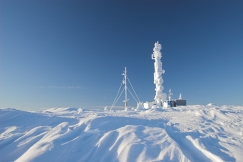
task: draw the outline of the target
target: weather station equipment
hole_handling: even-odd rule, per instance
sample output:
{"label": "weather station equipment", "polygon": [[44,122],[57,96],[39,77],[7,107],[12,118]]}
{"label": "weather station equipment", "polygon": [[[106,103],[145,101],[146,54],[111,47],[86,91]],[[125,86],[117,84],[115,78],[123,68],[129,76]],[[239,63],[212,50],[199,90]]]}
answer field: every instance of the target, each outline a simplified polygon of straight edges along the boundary
{"label": "weather station equipment", "polygon": [[[124,95],[125,99],[123,100],[124,104],[124,110],[128,110],[134,108],[129,106],[128,105],[128,100],[129,102],[128,95],[128,91],[130,94],[136,102],[137,104],[136,110],[137,109],[138,109],[142,107],[142,104],[139,99],[137,94],[134,89],[127,75],[127,69],[125,66],[125,69],[123,73],[122,72],[123,77],[122,82],[115,98],[111,107],[110,106],[110,110],[114,109],[115,108],[121,108],[121,106],[116,106],[117,103],[124,91]],[[128,88],[128,84],[127,84],[128,82],[130,86],[132,90],[132,91]],[[106,106],[105,109],[108,109],[108,106]],[[124,88],[122,88],[122,85],[124,85]]]}
{"label": "weather station equipment", "polygon": [[[163,92],[164,88],[163,84],[164,80],[163,80],[162,76],[165,72],[165,71],[162,67],[162,63],[161,59],[162,57],[162,53],[160,52],[162,48],[161,43],[160,45],[158,41],[154,44],[153,52],[151,56],[152,60],[154,60],[154,74],[155,94],[154,101],[150,102],[145,101],[147,102],[142,103],[139,99],[127,75],[127,69],[125,66],[125,71],[121,74],[123,75],[123,79],[119,89],[115,98],[113,102],[112,106],[110,106],[110,111],[114,108],[121,108],[121,106],[115,106],[124,91],[125,97],[124,95],[125,99],[123,100],[124,104],[124,109],[128,111],[131,107],[128,106],[128,100],[129,102],[128,95],[128,91],[137,103],[137,107],[136,110],[140,109],[141,108],[147,109],[156,108],[166,108],[180,106],[186,106],[186,100],[182,99],[182,95],[180,93],[179,99],[173,100],[173,94],[171,89],[169,89],[168,97],[168,101],[167,98],[167,94]],[[127,84],[128,82],[133,91],[131,92],[128,87]],[[108,107],[108,106],[104,107],[107,111]],[[122,85],[125,87],[121,90]]]}

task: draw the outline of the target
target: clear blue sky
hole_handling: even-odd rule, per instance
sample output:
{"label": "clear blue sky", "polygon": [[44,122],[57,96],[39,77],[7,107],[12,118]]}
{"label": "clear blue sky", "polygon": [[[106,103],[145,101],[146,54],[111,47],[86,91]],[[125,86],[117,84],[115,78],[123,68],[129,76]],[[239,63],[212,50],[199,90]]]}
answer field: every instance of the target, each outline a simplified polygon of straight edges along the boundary
{"label": "clear blue sky", "polygon": [[[154,42],[159,41],[162,45],[162,56],[163,68],[166,72],[163,76],[166,94],[171,87],[176,99],[182,92],[183,98],[187,99],[188,104],[206,104],[210,102],[220,105],[243,105],[243,0],[227,1],[223,0],[187,1],[154,0],[140,1],[100,1],[86,0],[82,1],[40,0],[23,1],[15,0],[0,0],[0,107],[13,107],[19,109],[33,110],[44,108],[67,106],[88,108],[111,105],[122,80],[121,74],[125,66],[128,68],[128,75],[141,101],[152,101],[155,94],[153,80],[153,61],[151,57]],[[124,105],[120,101],[118,105]]]}

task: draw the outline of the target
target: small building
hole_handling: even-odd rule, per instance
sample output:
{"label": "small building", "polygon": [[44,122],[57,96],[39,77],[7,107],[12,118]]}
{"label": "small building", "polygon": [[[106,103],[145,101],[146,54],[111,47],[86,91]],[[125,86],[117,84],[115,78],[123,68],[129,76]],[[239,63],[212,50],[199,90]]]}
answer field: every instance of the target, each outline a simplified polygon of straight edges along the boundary
{"label": "small building", "polygon": [[176,106],[186,106],[186,100],[182,99],[176,99],[175,102]]}

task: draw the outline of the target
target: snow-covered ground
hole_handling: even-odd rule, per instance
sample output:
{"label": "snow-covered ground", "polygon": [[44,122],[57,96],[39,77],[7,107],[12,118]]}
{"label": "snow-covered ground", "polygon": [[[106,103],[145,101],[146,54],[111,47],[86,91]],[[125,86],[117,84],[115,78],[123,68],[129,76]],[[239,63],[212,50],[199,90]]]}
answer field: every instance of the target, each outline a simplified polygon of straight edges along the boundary
{"label": "snow-covered ground", "polygon": [[54,108],[42,111],[34,112],[29,112],[12,109],[0,109],[0,161],[16,161],[20,162],[35,161],[72,161],[95,162],[99,161],[108,162],[117,161],[132,162],[137,161],[141,162],[164,161],[187,161],[198,162],[243,161],[243,106],[218,106],[210,105],[206,106],[198,105],[170,108],[165,110],[159,109],[135,111],[121,111],[115,110],[111,112],[100,110],[91,110],[76,108]]}

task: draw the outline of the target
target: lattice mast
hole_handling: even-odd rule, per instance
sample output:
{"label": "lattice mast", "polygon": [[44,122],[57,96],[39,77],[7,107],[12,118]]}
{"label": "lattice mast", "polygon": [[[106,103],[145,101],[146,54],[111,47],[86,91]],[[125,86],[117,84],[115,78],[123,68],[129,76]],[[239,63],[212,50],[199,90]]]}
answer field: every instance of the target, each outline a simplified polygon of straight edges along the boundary
{"label": "lattice mast", "polygon": [[153,50],[152,59],[155,60],[154,65],[154,83],[156,87],[155,90],[155,95],[154,100],[157,105],[162,106],[163,101],[167,100],[166,99],[166,95],[167,94],[163,93],[164,88],[162,84],[163,84],[162,74],[166,73],[164,72],[166,71],[162,69],[162,64],[161,60],[162,54],[160,51],[162,49],[161,44],[157,41],[154,46]]}
{"label": "lattice mast", "polygon": [[[125,66],[125,71],[122,73],[123,77],[123,79],[120,86],[116,96],[114,100],[110,110],[113,109],[119,99],[123,93],[124,91],[125,95],[125,100],[122,101],[125,103],[125,110],[128,110],[128,94],[127,92],[131,93],[130,94],[137,103],[137,106],[140,106],[141,104],[141,103],[137,95],[137,94],[134,89],[127,75],[127,69]],[[129,89],[127,85],[131,85],[130,86],[132,89],[132,93]],[[123,89],[122,86],[123,84],[124,86],[124,87]],[[122,89],[121,91],[121,87]],[[107,107],[106,108],[107,110]]]}

